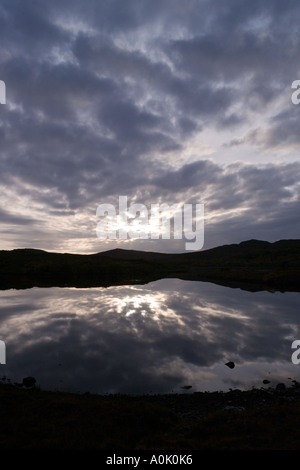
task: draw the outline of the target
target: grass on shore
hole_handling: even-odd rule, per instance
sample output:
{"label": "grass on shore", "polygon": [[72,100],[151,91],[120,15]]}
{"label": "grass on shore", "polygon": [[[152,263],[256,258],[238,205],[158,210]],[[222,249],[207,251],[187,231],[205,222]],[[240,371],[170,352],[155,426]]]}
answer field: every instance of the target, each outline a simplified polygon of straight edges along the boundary
{"label": "grass on shore", "polygon": [[42,391],[37,389],[29,390],[21,390],[14,387],[0,385],[0,418],[1,422],[0,433],[0,450],[32,449],[37,450],[108,450],[112,451],[143,450],[186,450],[223,449],[254,450],[269,449],[294,450],[300,448],[300,399],[296,398],[292,401],[286,401],[262,408],[237,411],[215,410],[211,407],[199,416],[180,413],[180,403],[189,399],[188,395],[172,397],[172,403],[179,402],[173,410],[169,405],[168,396],[155,397],[112,395],[105,396]]}

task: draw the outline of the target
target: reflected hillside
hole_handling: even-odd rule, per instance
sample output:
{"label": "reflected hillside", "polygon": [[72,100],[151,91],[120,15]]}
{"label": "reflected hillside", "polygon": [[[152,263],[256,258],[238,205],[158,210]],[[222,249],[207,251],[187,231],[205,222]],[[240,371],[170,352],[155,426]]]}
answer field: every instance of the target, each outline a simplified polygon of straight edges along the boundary
{"label": "reflected hillside", "polygon": [[290,291],[300,291],[300,240],[282,240],[272,243],[255,240],[249,240],[239,244],[227,245],[207,250],[177,254],[168,254],[118,249],[90,255],[51,253],[42,250],[26,249],[20,249],[0,252],[0,289],[42,287],[106,287],[114,285],[135,284],[143,284],[165,278],[176,278],[186,280],[195,280],[212,282],[221,285],[253,291],[267,290]]}

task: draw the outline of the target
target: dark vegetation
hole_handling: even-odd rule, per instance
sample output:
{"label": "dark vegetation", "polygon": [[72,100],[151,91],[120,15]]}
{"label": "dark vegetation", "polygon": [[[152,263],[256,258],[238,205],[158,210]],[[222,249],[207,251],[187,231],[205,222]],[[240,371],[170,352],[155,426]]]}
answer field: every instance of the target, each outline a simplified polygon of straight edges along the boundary
{"label": "dark vegetation", "polygon": [[272,243],[254,240],[250,240],[239,244],[227,245],[207,250],[177,254],[169,254],[124,250],[118,249],[90,255],[52,253],[40,250],[30,249],[18,249],[10,251],[0,251],[0,289],[58,286],[63,287],[91,287],[127,284],[141,284],[160,279],[173,277],[188,280],[208,281],[231,287],[238,287],[252,291],[265,290],[300,291],[300,240],[283,240]]}
{"label": "dark vegetation", "polygon": [[233,390],[225,393],[219,392],[172,395],[142,396],[76,394],[44,391],[37,389],[19,389],[15,386],[1,383],[0,388],[0,417],[1,421],[0,436],[0,450],[28,449],[41,450],[104,450],[114,452],[119,451],[160,450],[186,451],[223,449],[240,450],[296,450],[300,448],[300,384],[296,383],[291,388],[255,389],[248,391]]}

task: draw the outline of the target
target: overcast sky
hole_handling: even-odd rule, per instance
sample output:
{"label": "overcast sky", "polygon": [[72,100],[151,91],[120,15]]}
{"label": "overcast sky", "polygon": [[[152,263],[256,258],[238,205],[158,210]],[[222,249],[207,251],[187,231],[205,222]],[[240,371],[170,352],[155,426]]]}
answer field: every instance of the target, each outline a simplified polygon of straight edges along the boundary
{"label": "overcast sky", "polygon": [[128,196],[128,204],[143,203],[150,210],[151,204],[204,204],[205,213],[203,249],[253,238],[270,241],[299,237],[300,165],[300,106],[292,103],[292,82],[300,78],[300,0],[107,0],[56,0],[48,1],[0,0],[0,79],[6,83],[6,104],[0,104],[0,190],[1,250],[28,247],[60,252],[93,253],[118,247],[166,252],[185,252],[185,238],[177,240],[104,240],[97,237],[96,228],[99,221],[96,211],[99,204],[111,204],[118,209],[119,195]]}

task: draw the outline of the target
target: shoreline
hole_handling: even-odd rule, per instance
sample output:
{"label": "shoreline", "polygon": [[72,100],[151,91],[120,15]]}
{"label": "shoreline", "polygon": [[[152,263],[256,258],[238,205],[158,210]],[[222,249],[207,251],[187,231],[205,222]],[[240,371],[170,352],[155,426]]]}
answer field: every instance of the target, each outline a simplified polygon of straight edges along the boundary
{"label": "shoreline", "polygon": [[54,392],[34,388],[22,389],[10,384],[0,384],[0,415],[2,431],[0,431],[0,449],[107,450],[113,451],[138,450],[189,450],[216,449],[296,449],[300,447],[300,432],[298,424],[300,417],[300,383],[294,381],[290,388],[279,383],[275,388],[264,388],[242,391],[237,389],[226,392],[201,392],[154,395],[128,395],[116,394],[100,395],[88,393]]}

